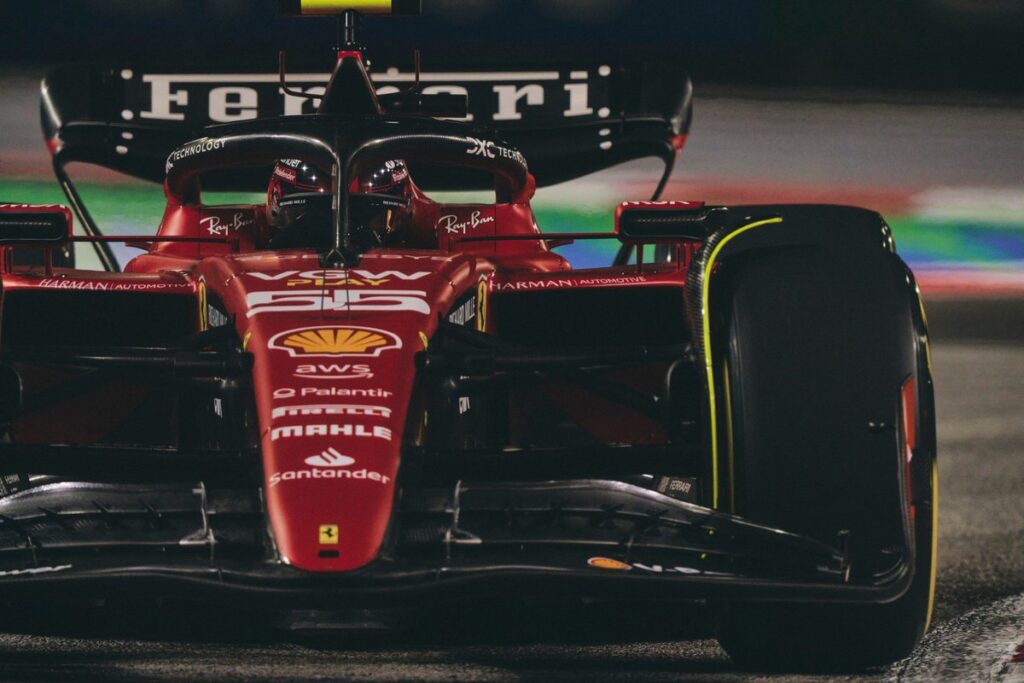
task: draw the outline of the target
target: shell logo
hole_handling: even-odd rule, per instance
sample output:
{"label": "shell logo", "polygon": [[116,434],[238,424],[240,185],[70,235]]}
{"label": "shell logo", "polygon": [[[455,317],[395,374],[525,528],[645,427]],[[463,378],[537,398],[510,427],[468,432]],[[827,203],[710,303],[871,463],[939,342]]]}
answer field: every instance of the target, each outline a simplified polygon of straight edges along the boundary
{"label": "shell logo", "polygon": [[391,332],[371,328],[347,326],[319,327],[293,329],[279,333],[270,340],[268,348],[286,351],[293,357],[314,356],[338,357],[345,356],[364,356],[377,357],[385,350],[402,348],[402,343],[399,337]]}
{"label": "shell logo", "polygon": [[621,561],[605,557],[593,557],[588,560],[587,564],[592,567],[603,569],[626,571],[632,569],[631,565]]}

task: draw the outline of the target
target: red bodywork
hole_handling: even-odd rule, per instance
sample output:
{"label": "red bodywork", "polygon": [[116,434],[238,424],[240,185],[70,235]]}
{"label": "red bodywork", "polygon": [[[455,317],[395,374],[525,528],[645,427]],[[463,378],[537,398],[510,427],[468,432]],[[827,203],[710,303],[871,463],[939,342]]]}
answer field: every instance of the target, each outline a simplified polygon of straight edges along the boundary
{"label": "red bodywork", "polygon": [[[253,356],[252,382],[259,424],[267,512],[276,549],[285,563],[304,570],[331,572],[354,570],[374,561],[386,536],[396,498],[396,480],[404,444],[417,444],[426,417],[413,402],[416,379],[415,355],[428,345],[439,323],[469,299],[474,328],[493,332],[489,299],[519,291],[591,287],[682,286],[686,266],[610,268],[577,273],[540,238],[529,203],[535,187],[532,175],[505,204],[437,204],[416,189],[413,202],[415,224],[409,242],[425,249],[371,249],[353,269],[324,269],[313,250],[267,251],[268,229],[265,206],[203,206],[196,188],[175,192],[165,183],[168,204],[155,241],[127,240],[149,251],[128,263],[121,274],[74,271],[4,273],[4,290],[31,288],[136,291],[197,298],[196,330],[232,320],[244,350]],[[342,52],[339,61],[361,60],[358,53]]]}
{"label": "red bodywork", "polygon": [[149,252],[130,261],[122,274],[59,270],[51,277],[43,273],[6,273],[2,285],[8,290],[31,288],[140,291],[198,298],[197,330],[210,323],[211,305],[227,315],[254,361],[252,380],[259,423],[267,508],[276,546],[283,561],[300,569],[328,572],[353,570],[374,561],[389,528],[403,443],[416,443],[424,417],[411,405],[416,377],[415,356],[427,346],[439,323],[461,299],[475,292],[471,315],[478,330],[491,330],[489,298],[493,295],[538,289],[682,284],[684,269],[605,269],[569,273],[569,264],[539,240],[457,241],[457,236],[490,237],[538,234],[529,204],[437,205],[421,195],[417,201],[417,233],[435,238],[436,249],[375,249],[363,255],[356,269],[324,269],[312,250],[272,251],[256,249],[265,236],[265,213],[261,206],[210,207],[170,203],[157,237],[222,237],[229,243],[153,242]]}

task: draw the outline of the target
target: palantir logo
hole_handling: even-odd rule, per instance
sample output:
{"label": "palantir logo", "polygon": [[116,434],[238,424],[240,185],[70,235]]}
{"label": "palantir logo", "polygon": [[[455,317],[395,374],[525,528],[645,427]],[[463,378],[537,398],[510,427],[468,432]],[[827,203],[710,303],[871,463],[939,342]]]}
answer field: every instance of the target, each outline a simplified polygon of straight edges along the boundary
{"label": "palantir logo", "polygon": [[355,463],[355,459],[349,456],[343,455],[332,446],[320,454],[309,457],[305,459],[305,464],[316,467],[343,467]]}

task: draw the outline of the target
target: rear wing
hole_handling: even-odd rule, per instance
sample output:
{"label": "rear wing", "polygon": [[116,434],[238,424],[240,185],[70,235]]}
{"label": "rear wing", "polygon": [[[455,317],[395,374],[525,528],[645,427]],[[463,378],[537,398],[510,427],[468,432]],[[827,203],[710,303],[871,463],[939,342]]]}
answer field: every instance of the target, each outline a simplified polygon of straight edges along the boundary
{"label": "rear wing", "polygon": [[[666,164],[665,180],[689,130],[692,88],[685,72],[672,66],[637,65],[627,66],[598,65],[578,68],[427,72],[419,74],[423,93],[466,95],[468,102],[468,123],[521,149],[539,186],[573,179],[635,158],[658,157]],[[89,162],[148,181],[163,182],[168,154],[184,143],[204,135],[205,127],[215,124],[314,113],[329,77],[328,73],[289,74],[285,93],[276,73],[198,73],[159,68],[72,66],[55,69],[42,81],[42,127],[60,179],[65,162]],[[414,72],[388,68],[371,75],[378,94],[395,93],[414,84]],[[253,185],[254,173],[220,174],[213,189],[263,190]],[[441,173],[423,177],[422,186],[437,189],[462,189],[463,177]]]}

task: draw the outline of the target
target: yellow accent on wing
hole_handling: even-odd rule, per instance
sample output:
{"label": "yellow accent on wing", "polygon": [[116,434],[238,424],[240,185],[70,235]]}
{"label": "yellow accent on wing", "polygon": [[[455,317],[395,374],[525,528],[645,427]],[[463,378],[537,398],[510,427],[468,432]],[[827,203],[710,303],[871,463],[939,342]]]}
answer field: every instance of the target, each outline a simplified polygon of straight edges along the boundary
{"label": "yellow accent on wing", "polygon": [[207,330],[209,326],[208,321],[207,296],[205,282],[200,281],[198,285],[198,303],[199,329],[203,331]]}
{"label": "yellow accent on wing", "polygon": [[708,316],[711,273],[716,259],[724,246],[735,237],[750,230],[764,225],[782,223],[782,217],[777,217],[753,222],[741,227],[724,238],[713,250],[705,266],[705,275],[703,279],[701,296],[703,337],[707,385],[708,386],[711,436],[712,462],[712,506],[717,508],[718,502],[718,453],[713,361],[712,360],[710,338],[710,322]]}
{"label": "yellow accent on wing", "polygon": [[603,557],[590,557],[587,562],[589,566],[597,568],[624,571],[632,570],[632,566],[624,562],[615,559]]}
{"label": "yellow accent on wing", "polygon": [[303,15],[332,14],[338,14],[348,10],[353,10],[365,13],[380,13],[387,14],[392,12],[392,0],[300,0],[300,10]]}
{"label": "yellow accent on wing", "polygon": [[476,304],[475,325],[476,331],[485,332],[487,328],[488,298],[489,289],[487,280],[479,280],[477,287]]}

